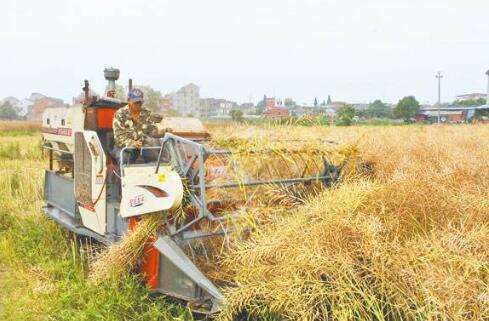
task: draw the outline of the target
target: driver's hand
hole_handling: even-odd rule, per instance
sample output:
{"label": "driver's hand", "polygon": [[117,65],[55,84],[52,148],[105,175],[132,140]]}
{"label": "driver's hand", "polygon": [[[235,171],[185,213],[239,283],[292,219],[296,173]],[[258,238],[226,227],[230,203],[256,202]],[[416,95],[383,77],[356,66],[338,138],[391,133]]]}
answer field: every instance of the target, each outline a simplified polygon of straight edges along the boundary
{"label": "driver's hand", "polygon": [[136,149],[140,149],[143,145],[143,142],[141,141],[136,141],[133,143],[133,147],[138,148]]}

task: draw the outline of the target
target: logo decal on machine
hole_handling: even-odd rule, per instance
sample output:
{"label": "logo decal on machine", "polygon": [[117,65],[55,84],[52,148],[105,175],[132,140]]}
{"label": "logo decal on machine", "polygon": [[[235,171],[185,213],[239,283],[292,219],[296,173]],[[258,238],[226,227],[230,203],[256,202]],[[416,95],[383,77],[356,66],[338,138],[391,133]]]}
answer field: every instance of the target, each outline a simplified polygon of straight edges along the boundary
{"label": "logo decal on machine", "polygon": [[59,128],[49,127],[42,127],[42,132],[44,133],[57,135],[64,136],[72,136],[72,130],[71,128],[57,127]]}
{"label": "logo decal on machine", "polygon": [[57,133],[55,134],[65,136],[70,136],[72,135],[72,131],[71,128],[64,128],[60,127],[58,128],[57,129]]}
{"label": "logo decal on machine", "polygon": [[141,194],[133,197],[129,199],[129,203],[130,207],[135,207],[143,205],[145,200],[144,199],[144,195]]}

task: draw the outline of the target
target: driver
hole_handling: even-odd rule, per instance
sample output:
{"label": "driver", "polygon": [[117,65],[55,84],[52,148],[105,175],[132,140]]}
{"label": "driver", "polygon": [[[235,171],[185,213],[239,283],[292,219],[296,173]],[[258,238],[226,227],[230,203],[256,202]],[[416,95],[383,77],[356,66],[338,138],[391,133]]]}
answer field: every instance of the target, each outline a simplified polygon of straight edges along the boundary
{"label": "driver", "polygon": [[[115,144],[117,148],[116,154],[118,169],[120,165],[120,149],[127,147],[131,147],[124,152],[123,159],[124,164],[130,163],[134,163],[141,153],[142,146],[159,146],[157,138],[164,136],[159,133],[155,123],[158,117],[160,122],[162,117],[158,115],[152,115],[151,112],[143,107],[144,100],[143,93],[140,89],[133,89],[128,92],[128,103],[126,107],[121,108],[115,113],[113,121],[113,128]],[[155,161],[157,157],[157,150],[143,150],[142,155],[145,162]]]}

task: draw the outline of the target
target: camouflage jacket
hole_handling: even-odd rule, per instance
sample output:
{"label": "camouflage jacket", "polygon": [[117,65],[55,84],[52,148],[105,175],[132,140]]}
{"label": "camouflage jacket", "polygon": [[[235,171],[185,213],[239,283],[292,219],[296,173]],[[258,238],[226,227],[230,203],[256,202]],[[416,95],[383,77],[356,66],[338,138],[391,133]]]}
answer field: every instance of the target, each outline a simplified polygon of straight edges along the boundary
{"label": "camouflage jacket", "polygon": [[115,143],[120,148],[132,146],[134,142],[142,140],[146,137],[153,137],[157,131],[157,128],[151,118],[151,112],[148,110],[143,108],[141,109],[138,121],[132,119],[128,106],[121,108],[115,113],[113,121],[113,127]]}

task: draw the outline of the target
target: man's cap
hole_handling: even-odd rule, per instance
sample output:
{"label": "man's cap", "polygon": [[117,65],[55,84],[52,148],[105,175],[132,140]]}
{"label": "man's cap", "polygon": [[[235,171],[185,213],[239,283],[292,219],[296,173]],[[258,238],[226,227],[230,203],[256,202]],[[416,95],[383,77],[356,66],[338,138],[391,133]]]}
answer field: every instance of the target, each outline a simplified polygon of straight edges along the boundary
{"label": "man's cap", "polygon": [[134,102],[144,102],[143,96],[144,98],[143,92],[139,89],[135,88],[137,89],[133,89],[128,92],[128,100],[130,100]]}

